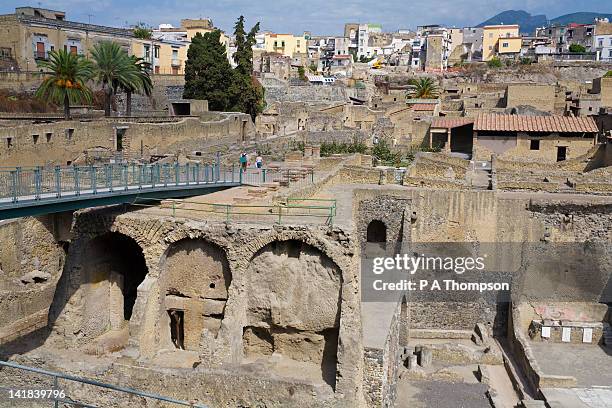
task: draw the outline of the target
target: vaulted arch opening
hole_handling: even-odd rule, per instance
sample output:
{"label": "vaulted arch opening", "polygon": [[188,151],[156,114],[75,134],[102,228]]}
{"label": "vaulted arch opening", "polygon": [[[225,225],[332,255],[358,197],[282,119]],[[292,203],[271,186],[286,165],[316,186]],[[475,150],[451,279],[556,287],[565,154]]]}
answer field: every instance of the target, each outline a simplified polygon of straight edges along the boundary
{"label": "vaulted arch opening", "polygon": [[387,230],[386,226],[382,221],[378,220],[372,220],[368,225],[366,235],[366,241],[370,243],[386,243],[387,239]]}
{"label": "vaulted arch opening", "polygon": [[127,323],[132,319],[138,295],[138,288],[145,278],[148,272],[147,266],[142,249],[134,239],[117,232],[110,232],[93,239],[87,243],[84,252],[82,267],[84,279],[87,284],[86,290],[85,315],[85,326],[83,330],[89,335],[96,336],[108,331],[125,331],[127,337]]}
{"label": "vaulted arch opening", "polygon": [[160,325],[160,338],[166,347],[188,350],[199,350],[203,332],[206,331],[212,337],[217,337],[224,315],[231,278],[230,269],[225,252],[222,248],[203,239],[190,239],[186,238],[171,244],[162,263],[162,272],[160,282],[163,298]]}
{"label": "vaulted arch opening", "polygon": [[243,329],[243,344],[246,361],[262,360],[269,364],[269,369],[276,372],[279,365],[291,367],[313,380],[322,380],[334,388],[336,380],[337,354],[340,322],[342,277],[340,268],[325,254],[317,248],[297,240],[290,240],[270,243],[258,251],[250,263],[247,272],[247,322]]}

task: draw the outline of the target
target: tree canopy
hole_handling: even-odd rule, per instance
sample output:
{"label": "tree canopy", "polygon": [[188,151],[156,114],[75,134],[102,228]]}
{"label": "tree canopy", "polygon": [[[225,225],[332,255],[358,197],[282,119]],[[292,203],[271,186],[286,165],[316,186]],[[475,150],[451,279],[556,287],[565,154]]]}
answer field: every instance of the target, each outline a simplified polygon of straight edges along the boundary
{"label": "tree canopy", "polygon": [[417,79],[412,79],[409,83],[411,87],[407,92],[407,98],[419,98],[428,99],[437,98],[439,95],[439,89],[432,78],[419,78]]}
{"label": "tree canopy", "polygon": [[237,111],[248,113],[254,120],[257,114],[263,110],[263,88],[253,75],[253,54],[252,47],[256,41],[255,37],[259,29],[259,22],[247,33],[244,26],[244,17],[240,15],[234,27],[236,52],[231,56],[236,65],[233,70],[227,58],[224,46],[220,42],[220,31],[214,31],[203,35],[197,34],[193,39],[188,51],[188,58],[185,69],[185,86],[184,97],[188,99],[208,99],[210,110],[227,111]]}
{"label": "tree canopy", "polygon": [[572,53],[584,53],[586,52],[586,48],[583,45],[574,43],[569,46],[569,51]]}
{"label": "tree canopy", "polygon": [[185,82],[184,97],[188,99],[207,99],[210,110],[223,111],[230,110],[232,103],[229,91],[233,81],[233,73],[232,68],[227,58],[225,48],[220,42],[220,31],[217,30],[203,34],[197,33],[193,38],[187,54],[187,60],[185,66]]}
{"label": "tree canopy", "polygon": [[70,119],[70,104],[86,102],[91,102],[92,98],[92,91],[87,87],[86,83],[94,74],[94,67],[92,63],[81,56],[65,50],[49,51],[49,60],[39,62],[39,67],[47,70],[48,74],[36,92],[36,97],[43,98],[55,103],[64,105],[64,114],[66,119]]}

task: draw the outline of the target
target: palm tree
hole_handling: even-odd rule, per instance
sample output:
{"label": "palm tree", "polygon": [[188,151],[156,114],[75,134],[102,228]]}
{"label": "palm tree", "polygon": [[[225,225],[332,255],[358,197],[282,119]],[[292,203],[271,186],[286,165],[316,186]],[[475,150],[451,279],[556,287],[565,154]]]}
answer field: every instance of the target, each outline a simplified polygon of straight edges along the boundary
{"label": "palm tree", "polygon": [[407,91],[406,96],[407,98],[424,99],[431,99],[439,97],[439,89],[432,78],[420,78],[418,79],[412,79],[409,83],[412,88]]}
{"label": "palm tree", "polygon": [[43,80],[36,93],[37,97],[46,99],[58,104],[63,104],[64,108],[64,115],[65,119],[70,119],[70,104],[87,102],[88,104],[92,99],[92,92],[86,85],[87,81],[93,77],[93,66],[90,61],[79,55],[63,50],[49,52],[48,60],[38,62],[39,67],[47,70],[49,75]]}
{"label": "palm tree", "polygon": [[121,87],[126,93],[126,116],[131,116],[132,93],[137,92],[142,92],[148,97],[152,94],[153,84],[150,76],[151,64],[142,59],[135,56],[130,56],[131,68],[135,70],[136,72],[137,81],[133,83],[122,84]]}
{"label": "palm tree", "polygon": [[111,113],[111,102],[112,96],[116,94],[119,88],[126,89],[127,87],[138,88],[138,73],[126,51],[121,48],[118,43],[105,41],[95,45],[92,51],[92,56],[96,63],[96,67],[95,74],[96,80],[100,83],[105,94],[105,116],[109,117]]}

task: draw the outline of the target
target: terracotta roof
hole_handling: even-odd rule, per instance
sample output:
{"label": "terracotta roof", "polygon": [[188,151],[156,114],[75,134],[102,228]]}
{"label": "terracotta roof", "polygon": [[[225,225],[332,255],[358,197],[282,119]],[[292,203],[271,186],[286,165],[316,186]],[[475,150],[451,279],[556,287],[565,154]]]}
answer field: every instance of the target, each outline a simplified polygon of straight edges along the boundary
{"label": "terracotta roof", "polygon": [[597,126],[593,118],[589,117],[546,116],[537,116],[515,115],[503,114],[499,115],[495,114],[485,114],[477,117],[474,124],[474,130],[493,131],[509,131],[532,132],[598,132]]}
{"label": "terracotta roof", "polygon": [[419,103],[417,104],[413,104],[411,108],[415,111],[434,111],[435,107],[435,104],[423,103]]}
{"label": "terracotta roof", "polygon": [[449,129],[466,125],[474,123],[474,118],[456,117],[440,117],[433,119],[431,127],[434,128],[444,128]]}

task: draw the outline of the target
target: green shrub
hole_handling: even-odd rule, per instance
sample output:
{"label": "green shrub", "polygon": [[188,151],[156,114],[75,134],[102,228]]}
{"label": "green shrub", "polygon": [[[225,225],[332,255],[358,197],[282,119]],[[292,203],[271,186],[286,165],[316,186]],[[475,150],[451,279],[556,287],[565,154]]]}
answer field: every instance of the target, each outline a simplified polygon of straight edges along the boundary
{"label": "green shrub", "polygon": [[586,48],[583,45],[577,44],[574,43],[569,46],[569,51],[572,53],[584,53],[586,52]]}
{"label": "green shrub", "polygon": [[495,57],[488,61],[487,62],[488,67],[493,68],[501,68],[503,64],[502,65],[502,61],[497,57]]}

